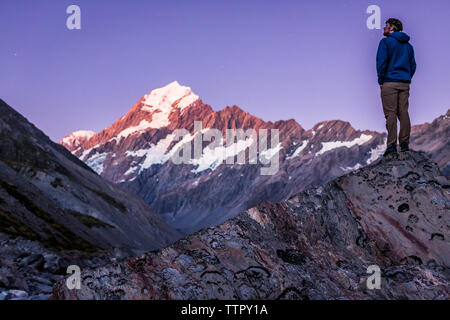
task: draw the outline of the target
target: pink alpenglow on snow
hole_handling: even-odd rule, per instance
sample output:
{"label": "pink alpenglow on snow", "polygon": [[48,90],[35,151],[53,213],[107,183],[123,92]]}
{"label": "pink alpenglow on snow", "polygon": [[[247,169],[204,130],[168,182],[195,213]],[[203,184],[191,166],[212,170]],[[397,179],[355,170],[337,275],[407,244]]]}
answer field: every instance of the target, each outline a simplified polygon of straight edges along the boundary
{"label": "pink alpenglow on snow", "polygon": [[81,130],[72,133],[61,140],[59,143],[65,147],[70,151],[72,152],[78,149],[82,144],[88,140],[97,133],[87,130]]}

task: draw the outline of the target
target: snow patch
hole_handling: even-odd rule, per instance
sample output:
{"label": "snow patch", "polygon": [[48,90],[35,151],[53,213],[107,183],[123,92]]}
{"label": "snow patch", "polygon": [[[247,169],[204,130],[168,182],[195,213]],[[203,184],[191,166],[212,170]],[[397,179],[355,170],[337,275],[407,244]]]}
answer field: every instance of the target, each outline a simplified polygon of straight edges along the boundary
{"label": "snow patch", "polygon": [[260,152],[260,158],[261,156],[263,157],[267,160],[268,160],[272,159],[275,155],[279,153],[279,151],[283,148],[280,142],[276,147]]}
{"label": "snow patch", "polygon": [[93,147],[85,150],[84,150],[82,154],[79,158],[81,160],[85,162],[86,162],[87,159],[86,158],[91,152],[93,150],[99,147],[100,145],[98,144]]}
{"label": "snow patch", "polygon": [[355,145],[362,145],[372,139],[372,135],[361,134],[361,136],[351,141],[340,141],[326,142],[322,142],[322,148],[318,153],[317,151],[316,155],[320,155],[326,152],[337,148],[344,147],[350,148],[351,147]]}
{"label": "snow patch", "polygon": [[93,169],[97,174],[101,175],[103,171],[104,167],[104,162],[106,159],[108,155],[108,153],[97,153],[95,154],[85,161],[87,165]]}
{"label": "snow patch", "polygon": [[135,173],[139,168],[140,167],[136,167],[130,166],[130,167],[124,174],[125,176]]}
{"label": "snow patch", "polygon": [[304,149],[307,145],[309,141],[308,140],[304,140],[306,141],[303,141],[301,146],[297,148],[291,156],[287,157],[288,160],[293,158],[299,155]]}
{"label": "snow patch", "polygon": [[[186,135],[180,140],[168,151],[169,146],[175,138],[175,134],[171,133],[164,138],[158,141],[157,145],[153,144],[147,149],[142,149],[135,151],[126,151],[126,155],[129,157],[136,157],[145,158],[143,162],[139,165],[133,167],[134,173],[139,169],[139,173],[149,168],[153,165],[158,164],[162,164],[166,162],[171,159],[173,155],[181,149],[185,143],[192,141],[197,134],[191,135]],[[200,131],[202,133],[209,129],[204,129]]]}
{"label": "snow patch", "polygon": [[353,171],[358,169],[362,167],[363,166],[359,163],[358,162],[355,166],[351,167],[340,167],[341,170],[346,171]]}
{"label": "snow patch", "polygon": [[386,147],[387,139],[388,138],[385,138],[383,144],[381,144],[375,147],[374,149],[370,150],[370,156],[368,160],[367,159],[366,164],[369,164],[377,160],[384,152]]}
{"label": "snow patch", "polygon": [[[139,173],[155,164],[162,164],[170,160],[173,156],[181,150],[184,144],[189,143],[194,139],[197,134],[202,134],[210,130],[207,128],[193,134],[186,135],[169,150],[169,147],[176,137],[174,133],[169,134],[163,139],[159,140],[157,144],[153,144],[148,148],[135,151],[126,151],[126,156],[144,158],[142,163],[130,167],[130,168],[124,175]],[[189,163],[197,167],[190,172],[198,173],[209,169],[213,171],[226,161],[230,157],[234,157],[251,146],[254,142],[253,137],[247,137],[247,139],[238,141],[228,146],[224,146],[224,139],[218,142],[219,146],[212,148],[210,144],[204,148],[200,158],[196,159],[190,159]],[[280,142],[276,147],[260,153],[260,156],[270,159],[278,153],[282,147]]]}
{"label": "snow patch", "polygon": [[[157,129],[169,126],[170,122],[169,120],[170,110],[168,109],[162,109],[164,110],[157,109],[152,115],[152,120],[149,127]],[[149,107],[143,107],[143,111],[144,109]]]}
{"label": "snow patch", "polygon": [[167,150],[174,138],[174,134],[168,134],[164,139],[159,140],[157,144],[153,144],[147,149],[143,149],[135,151],[126,151],[126,156],[141,157],[145,157],[143,163],[135,167],[131,167],[129,171],[132,169],[135,173],[139,168],[139,173],[148,168],[154,164],[161,164],[165,162],[170,158],[170,154],[167,154]]}
{"label": "snow patch", "polygon": [[[244,140],[241,140],[228,146],[219,146],[215,148],[210,148],[210,145],[203,149],[202,156],[198,159],[192,159],[190,163],[199,167],[190,171],[197,173],[204,171],[208,169],[214,170],[222,164],[227,158],[236,156],[241,152],[245,150],[249,147],[254,143],[253,138],[250,137]],[[223,137],[222,139],[219,144],[223,144]]]}
{"label": "snow patch", "polygon": [[126,129],[120,132],[116,137],[111,139],[110,142],[111,140],[115,140],[117,141],[121,139],[122,138],[126,138],[131,135],[136,133],[144,131],[150,128],[151,128],[151,123],[150,123],[146,120],[142,120],[137,126],[133,126]]}
{"label": "snow patch", "polygon": [[177,107],[183,110],[192,104],[199,99],[199,96],[196,95],[192,93],[190,93],[190,94],[184,97],[178,102]]}

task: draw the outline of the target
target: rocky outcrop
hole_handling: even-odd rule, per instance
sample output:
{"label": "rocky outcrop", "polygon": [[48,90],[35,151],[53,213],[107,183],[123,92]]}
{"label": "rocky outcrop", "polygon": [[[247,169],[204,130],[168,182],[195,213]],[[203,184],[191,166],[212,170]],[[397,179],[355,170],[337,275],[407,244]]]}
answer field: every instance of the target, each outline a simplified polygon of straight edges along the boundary
{"label": "rocky outcrop", "polygon": [[[395,157],[383,158],[368,166],[346,174],[322,186],[309,188],[279,203],[266,202],[245,211],[218,226],[204,229],[178,241],[169,247],[101,268],[83,270],[81,290],[68,290],[62,280],[54,289],[52,298],[59,299],[449,299],[450,270],[449,219],[450,197],[448,193],[449,181],[439,170],[436,164],[428,159],[423,152],[410,151]],[[366,286],[367,268],[376,264],[381,270],[381,289],[370,289]]]}
{"label": "rocky outcrop", "polygon": [[76,265],[84,267],[98,267],[115,261],[120,257],[102,252],[97,252],[89,254],[85,252],[75,251],[57,251],[49,249],[37,241],[32,241],[22,237],[12,236],[0,233],[0,300],[45,300],[50,298],[54,283],[63,278],[69,265]]}

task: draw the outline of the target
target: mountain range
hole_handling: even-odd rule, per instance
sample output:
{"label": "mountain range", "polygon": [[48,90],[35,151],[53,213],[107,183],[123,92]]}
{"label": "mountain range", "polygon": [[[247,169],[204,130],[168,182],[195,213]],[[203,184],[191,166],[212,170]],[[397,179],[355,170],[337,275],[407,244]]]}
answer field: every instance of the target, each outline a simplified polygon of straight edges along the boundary
{"label": "mountain range", "polygon": [[[235,106],[216,111],[202,101],[191,89],[175,81],[166,86],[152,91],[140,99],[128,112],[109,127],[92,136],[85,131],[74,133],[59,142],[105,179],[118,184],[140,197],[158,212],[171,227],[186,235],[205,227],[216,225],[263,201],[280,201],[310,186],[320,185],[348,172],[369,164],[378,159],[385,149],[386,134],[368,130],[355,130],[348,122],[340,120],[323,121],[306,130],[294,120],[270,122],[256,117]],[[183,164],[175,164],[171,160],[174,154],[180,153],[184,146],[206,133],[209,129],[217,129],[225,137],[228,129],[252,129],[257,132],[278,130],[279,136],[275,144],[269,146],[271,139],[267,138],[268,149],[258,153],[258,159],[278,157],[278,170],[270,175],[261,175],[261,169],[268,166],[260,162],[250,165],[250,146],[257,140],[251,136],[228,145],[222,141],[218,144],[203,142],[201,156]],[[449,149],[449,112],[431,123],[412,127],[411,145],[412,149],[426,151],[434,161],[438,162],[444,172],[448,172],[450,158]],[[178,141],[175,132],[180,129],[185,129],[188,134]],[[245,165],[237,163],[237,154],[245,151]],[[196,130],[194,121],[200,121],[202,131]]]}

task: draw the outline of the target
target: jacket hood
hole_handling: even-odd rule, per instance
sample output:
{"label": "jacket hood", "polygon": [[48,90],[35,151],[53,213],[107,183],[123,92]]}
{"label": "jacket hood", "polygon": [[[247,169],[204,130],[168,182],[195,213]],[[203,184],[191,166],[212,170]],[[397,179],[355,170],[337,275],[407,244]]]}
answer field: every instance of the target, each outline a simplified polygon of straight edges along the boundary
{"label": "jacket hood", "polygon": [[388,35],[387,36],[395,38],[397,40],[402,43],[406,43],[409,42],[410,38],[406,33],[402,32],[394,32]]}

